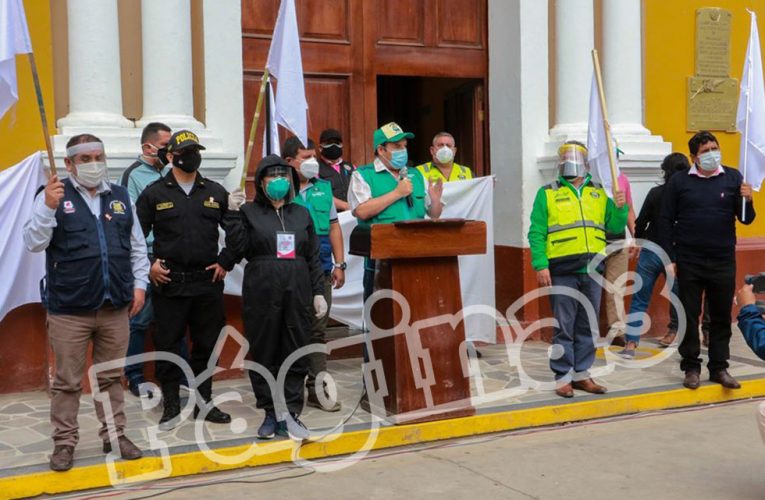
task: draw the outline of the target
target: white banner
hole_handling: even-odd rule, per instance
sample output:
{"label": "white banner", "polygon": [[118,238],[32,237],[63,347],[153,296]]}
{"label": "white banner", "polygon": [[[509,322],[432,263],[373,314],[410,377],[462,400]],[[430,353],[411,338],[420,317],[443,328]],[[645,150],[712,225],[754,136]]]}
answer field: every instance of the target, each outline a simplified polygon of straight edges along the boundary
{"label": "white banner", "polygon": [[6,286],[0,287],[0,322],[6,314],[15,308],[28,303],[40,303],[39,283],[45,272],[45,253],[31,253],[26,249],[23,238],[23,227],[31,216],[35,192],[39,187],[47,182],[43,168],[42,155],[38,152],[13,167],[0,171],[0,250],[0,273]]}
{"label": "white banner", "polygon": [[[487,227],[487,255],[463,256],[459,258],[463,307],[483,305],[495,308],[494,248],[493,231],[493,177],[484,177],[478,179],[445,183],[444,188],[443,199],[446,204],[442,214],[442,218],[461,218],[486,221]],[[346,282],[343,288],[333,291],[332,304],[329,317],[356,328],[361,328],[363,313],[363,258],[348,255],[350,233],[356,225],[356,219],[347,211],[339,213],[339,219],[342,229],[348,267],[346,271]],[[470,316],[465,320],[466,335],[469,340],[496,343],[496,329],[494,318],[486,316]],[[225,293],[240,296],[243,273],[243,264],[239,264],[227,275]]]}

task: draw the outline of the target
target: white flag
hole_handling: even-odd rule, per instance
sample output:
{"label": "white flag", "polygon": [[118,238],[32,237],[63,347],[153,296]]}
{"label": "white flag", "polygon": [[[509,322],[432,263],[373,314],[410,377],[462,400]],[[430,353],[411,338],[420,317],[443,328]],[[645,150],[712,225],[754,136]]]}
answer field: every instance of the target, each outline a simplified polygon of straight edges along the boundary
{"label": "white flag", "polygon": [[[600,183],[604,188],[608,196],[612,198],[612,181],[606,132],[604,124],[604,118],[598,91],[596,76],[593,71],[589,109],[588,135],[587,137],[588,159],[590,167],[590,171],[594,181]],[[619,173],[617,164],[617,178]]]}
{"label": "white flag", "polygon": [[307,101],[305,95],[305,90],[298,27],[294,0],[282,0],[278,15],[266,66],[269,71],[277,80],[278,86],[275,98],[275,107],[274,112],[277,122],[292,132],[307,146]]}
{"label": "white flag", "polygon": [[281,155],[280,146],[279,135],[276,118],[273,89],[271,88],[268,94],[270,115],[265,119],[270,120],[270,138],[269,135],[269,126],[264,126],[263,145],[263,150],[262,155],[263,157],[267,156],[268,146],[267,146],[270,142],[270,154]]}
{"label": "white flag", "polygon": [[0,118],[18,101],[18,94],[15,56],[32,52],[31,44],[26,21],[22,0],[0,0]]}
{"label": "white flag", "polygon": [[760,44],[755,13],[750,11],[751,19],[750,36],[741,83],[741,90],[738,107],[737,118],[737,128],[742,135],[739,163],[745,181],[752,185],[755,191],[759,191],[765,176],[765,83],[763,79],[763,71]]}
{"label": "white flag", "polygon": [[0,213],[4,215],[0,219],[0,273],[3,277],[4,286],[0,288],[0,322],[8,312],[15,308],[28,303],[41,302],[39,283],[45,272],[45,253],[30,253],[25,246],[23,236],[23,228],[26,221],[30,219],[36,191],[38,187],[46,183],[41,153],[37,152],[13,167],[0,171]]}

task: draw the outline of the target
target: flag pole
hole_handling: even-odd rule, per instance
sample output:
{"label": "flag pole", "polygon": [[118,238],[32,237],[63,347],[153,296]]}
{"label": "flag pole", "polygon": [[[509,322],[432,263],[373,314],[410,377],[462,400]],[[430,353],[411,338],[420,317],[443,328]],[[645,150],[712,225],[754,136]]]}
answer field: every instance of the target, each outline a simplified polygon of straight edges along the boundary
{"label": "flag pole", "polygon": [[[747,91],[746,106],[745,127],[743,139],[744,145],[743,171],[742,174],[745,183],[746,181],[746,173],[748,162],[749,136],[749,125],[750,103],[752,88],[752,60],[751,49],[752,27],[750,22],[750,45],[747,51],[747,59],[746,63],[748,68],[747,81]],[[742,202],[741,221],[746,220],[746,199],[742,196]],[[750,14],[751,21],[754,22],[754,13],[748,9],[747,10]]]}
{"label": "flag pole", "polygon": [[55,160],[50,135],[44,103],[43,95],[34,54],[31,50],[27,53],[29,61],[38,103],[38,107],[41,119],[50,169],[50,176],[56,175]]}
{"label": "flag pole", "polygon": [[615,194],[620,191],[617,176],[613,143],[608,116],[605,95],[603,85],[599,58],[597,50],[593,48],[592,56],[596,77],[597,86],[602,112],[604,129],[606,134],[606,138],[612,182],[612,193]]}
{"label": "flag pole", "polygon": [[266,85],[265,101],[266,111],[265,123],[266,131],[265,147],[266,155],[271,155],[273,151],[272,150],[272,127],[274,126],[271,122],[272,113],[271,106],[271,90],[272,92],[270,81]]}
{"label": "flag pole", "polygon": [[264,71],[258,97],[256,105],[255,111],[251,125],[245,157],[243,171],[240,186],[243,190],[245,188],[246,180],[250,171],[249,167],[255,140],[257,127],[266,90],[267,83],[269,78],[269,71],[266,67]]}

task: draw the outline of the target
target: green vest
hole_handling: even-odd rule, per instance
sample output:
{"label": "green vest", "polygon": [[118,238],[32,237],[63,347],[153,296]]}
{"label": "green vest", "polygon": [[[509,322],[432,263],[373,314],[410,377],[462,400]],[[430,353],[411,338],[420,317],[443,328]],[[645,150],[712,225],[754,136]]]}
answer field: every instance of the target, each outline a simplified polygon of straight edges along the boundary
{"label": "green vest", "polygon": [[546,252],[551,267],[569,260],[578,260],[582,257],[605,252],[606,244],[605,220],[608,198],[602,187],[598,184],[588,183],[581,190],[580,195],[558,180],[545,186],[548,216],[548,234],[546,246]]}
{"label": "green vest", "polygon": [[[363,226],[380,223],[390,223],[415,219],[424,219],[426,214],[425,199],[425,182],[421,173],[415,168],[407,169],[407,175],[413,185],[413,191],[412,196],[413,206],[409,208],[406,198],[401,198],[387,207],[377,215],[365,221],[359,220],[359,224]],[[376,171],[373,163],[358,168],[358,172],[370,188],[372,197],[376,198],[384,195],[396,189],[399,180],[388,171]]]}
{"label": "green vest", "polygon": [[305,192],[305,201],[301,193],[296,195],[293,201],[297,204],[306,208],[309,212],[312,218],[315,230],[317,235],[328,235],[330,228],[330,213],[334,200],[333,201],[332,187],[330,182],[320,179],[311,180]]}

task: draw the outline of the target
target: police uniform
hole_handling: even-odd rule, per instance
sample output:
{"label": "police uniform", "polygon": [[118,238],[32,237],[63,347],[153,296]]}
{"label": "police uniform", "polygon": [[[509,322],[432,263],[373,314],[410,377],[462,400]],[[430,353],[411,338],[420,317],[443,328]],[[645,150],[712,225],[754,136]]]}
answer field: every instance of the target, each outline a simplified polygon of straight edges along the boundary
{"label": "police uniform", "polygon": [[[328,306],[328,312],[320,318],[312,318],[310,343],[325,344],[325,337],[332,297],[332,282],[331,273],[334,267],[333,263],[332,248],[329,236],[331,224],[338,224],[338,216],[333,200],[333,190],[330,183],[321,179],[311,179],[300,191],[293,201],[309,211],[319,243],[319,258],[321,267],[324,274],[324,286],[323,295]],[[309,369],[306,384],[309,394],[315,391],[315,380],[317,375],[326,370],[326,354],[320,352],[309,355]]]}
{"label": "police uniform", "polygon": [[[195,376],[204,371],[225,322],[223,295],[224,281],[212,282],[214,271],[205,268],[216,263],[229,272],[235,263],[230,251],[225,248],[219,252],[219,229],[227,212],[228,192],[219,184],[200,175],[198,171],[188,194],[179,184],[172,170],[165,177],[146,188],[137,201],[137,211],[144,234],[154,233],[153,253],[155,259],[163,260],[169,272],[170,282],[152,288],[156,326],[154,341],[156,350],[178,354],[188,326],[192,343],[190,366]],[[156,377],[161,383],[164,397],[177,395],[181,372],[179,367],[170,362],[156,361]],[[212,378],[210,378],[198,384],[198,390],[204,401],[211,401]]]}
{"label": "police uniform", "polygon": [[[587,272],[588,264],[595,255],[606,253],[606,232],[618,232],[625,229],[628,207],[617,208],[600,185],[591,181],[588,174],[578,189],[562,177],[540,189],[536,196],[532,212],[529,234],[533,268],[537,271],[549,269],[553,285],[572,288],[582,293],[592,303],[597,319],[600,303],[601,287]],[[558,323],[554,329],[554,343],[563,347],[563,355],[549,362],[556,379],[562,383],[589,379],[588,371],[595,359],[595,351],[588,316],[583,306],[576,298],[560,295],[551,295],[553,314]]]}
{"label": "police uniform", "polygon": [[444,176],[440,169],[431,162],[430,162],[415,167],[423,174],[424,178],[432,183],[436,183],[439,179],[445,182],[451,182],[463,180],[469,180],[473,178],[471,169],[465,166],[460,165],[455,162],[453,164],[448,179],[444,177]]}

